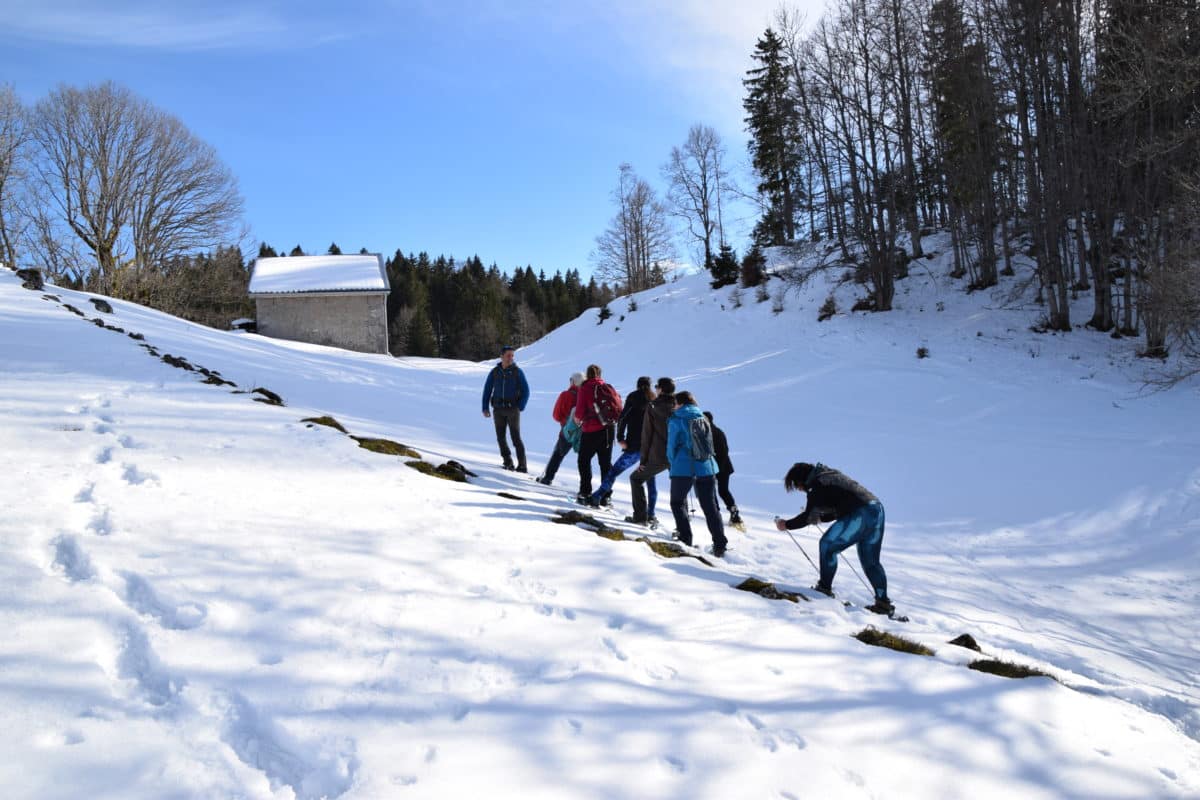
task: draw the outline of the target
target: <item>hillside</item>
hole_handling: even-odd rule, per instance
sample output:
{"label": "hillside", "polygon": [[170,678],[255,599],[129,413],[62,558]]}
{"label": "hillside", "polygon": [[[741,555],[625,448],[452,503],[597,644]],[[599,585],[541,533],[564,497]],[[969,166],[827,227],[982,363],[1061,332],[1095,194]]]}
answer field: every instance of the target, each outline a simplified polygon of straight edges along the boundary
{"label": "hillside", "polygon": [[[781,314],[745,293],[742,308],[695,276],[616,302],[601,325],[595,309],[517,354],[535,392],[522,424],[534,469],[543,465],[556,433],[548,411],[570,372],[596,362],[624,393],[639,375],[673,375],[727,431],[736,468],[732,487],[749,525],[721,562],[661,558],[639,541],[612,541],[550,521],[575,487],[570,459],[552,489],[499,469],[490,422],[479,415],[480,390],[490,363],[395,359],[214,331],[115,300],[106,315],[78,291],[26,291],[11,272],[0,272],[0,446],[11,458],[0,492],[0,625],[0,727],[8,733],[0,780],[10,797],[574,797],[582,798],[875,797],[1183,798],[1200,795],[1199,651],[1200,453],[1195,386],[1146,395],[1136,380],[1133,347],[1095,334],[1039,336],[1027,331],[1034,311],[992,293],[962,294],[936,260],[901,284],[895,313],[815,319],[828,286],[786,296]],[[749,575],[805,593],[814,569],[770,517],[798,512],[802,499],[782,492],[782,475],[795,460],[823,461],[861,479],[888,507],[883,562],[906,626],[818,597],[793,604],[731,589]],[[454,458],[479,474],[467,485],[433,479],[306,418],[330,414],[353,435],[402,441],[434,465]],[[1012,680],[965,669],[976,654],[945,642],[969,632],[988,655],[1039,669],[1054,677]],[[867,646],[851,637],[870,624],[930,646],[931,659]],[[845,565],[834,584],[840,597],[862,603],[868,592]],[[178,358],[235,385],[206,384]],[[284,407],[254,401],[259,386],[283,397]],[[808,529],[797,540],[815,558],[817,532]],[[628,509],[627,482],[618,481],[617,509]]]}

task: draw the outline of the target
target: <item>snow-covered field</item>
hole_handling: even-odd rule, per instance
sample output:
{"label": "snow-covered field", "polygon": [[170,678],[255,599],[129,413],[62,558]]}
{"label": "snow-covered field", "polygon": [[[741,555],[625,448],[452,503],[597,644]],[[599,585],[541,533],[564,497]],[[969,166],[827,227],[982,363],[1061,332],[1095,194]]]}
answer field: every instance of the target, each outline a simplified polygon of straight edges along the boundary
{"label": "snow-covered field", "polygon": [[[727,431],[737,469],[731,485],[749,525],[721,562],[661,558],[637,541],[614,542],[549,520],[576,486],[570,458],[553,489],[499,469],[491,423],[478,413],[487,364],[372,356],[207,329],[118,301],[103,315],[80,293],[47,287],[50,301],[0,270],[0,447],[7,457],[0,493],[0,785],[6,798],[464,798],[1131,798],[1200,796],[1200,431],[1196,385],[1148,396],[1140,391],[1132,343],[1089,333],[1039,337],[1026,330],[1036,312],[949,285],[937,260],[901,284],[895,313],[815,319],[826,289],[786,297],[782,314],[745,291],[741,308],[694,276],[612,304],[613,317],[598,326],[595,309],[517,354],[536,393],[522,420],[534,470],[541,467],[556,435],[549,409],[571,372],[597,362],[624,394],[639,375],[673,375]],[[782,474],[795,460],[822,461],[863,481],[888,507],[883,562],[906,626],[815,595],[811,602],[772,601],[730,587],[751,575],[802,592],[816,579],[812,566],[770,518],[797,513],[804,498],[783,493]],[[434,463],[456,458],[480,474],[469,486],[431,478],[302,417],[331,414],[353,434],[403,441]],[[243,390],[265,387],[283,396],[285,407],[267,405],[154,358],[138,341],[69,313],[63,303],[145,337],[146,345],[217,372]],[[988,655],[1038,668],[1057,677],[1011,680],[966,669],[975,654],[946,641],[969,632]],[[933,647],[932,659],[865,645],[851,637],[870,623]],[[856,574],[843,565],[834,584],[842,599],[869,600]],[[618,481],[617,510],[628,512],[628,482]],[[817,532],[797,536],[815,559]],[[840,289],[839,307],[849,308],[855,289]]]}

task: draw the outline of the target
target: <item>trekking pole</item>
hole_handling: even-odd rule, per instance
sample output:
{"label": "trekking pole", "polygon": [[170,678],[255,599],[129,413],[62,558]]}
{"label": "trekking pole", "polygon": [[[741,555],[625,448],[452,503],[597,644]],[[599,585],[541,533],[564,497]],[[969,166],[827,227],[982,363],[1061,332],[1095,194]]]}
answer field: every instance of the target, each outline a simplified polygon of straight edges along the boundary
{"label": "trekking pole", "polygon": [[[853,572],[868,591],[875,593],[873,588],[854,567],[852,563],[844,557],[844,551],[838,554],[844,564]],[[818,523],[814,523],[823,536],[825,532]]]}
{"label": "trekking pole", "polygon": [[817,573],[819,578],[820,574],[820,570],[807,553],[796,538],[792,534],[790,529],[784,528],[785,531],[796,545]]}

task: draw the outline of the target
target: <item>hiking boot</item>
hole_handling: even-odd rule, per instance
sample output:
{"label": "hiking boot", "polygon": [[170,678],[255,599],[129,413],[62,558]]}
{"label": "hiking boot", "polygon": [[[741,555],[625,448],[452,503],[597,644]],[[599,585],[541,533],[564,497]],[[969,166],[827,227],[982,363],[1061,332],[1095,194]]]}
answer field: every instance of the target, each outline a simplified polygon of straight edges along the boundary
{"label": "hiking boot", "polygon": [[735,509],[731,514],[730,521],[730,525],[736,527],[744,525],[744,523],[737,510]]}
{"label": "hiking boot", "polygon": [[504,461],[502,465],[503,470],[512,471],[516,468],[511,461]]}
{"label": "hiking boot", "polygon": [[633,524],[644,525],[648,524],[648,519],[639,519],[636,517],[631,515],[625,517],[625,522]]}
{"label": "hiking boot", "polygon": [[671,537],[675,539],[685,546],[692,547],[692,540],[690,537],[686,539],[681,536],[678,531],[675,531]]}
{"label": "hiking boot", "polygon": [[724,558],[726,551],[726,547],[720,547],[714,546],[712,549],[712,555],[716,558]]}
{"label": "hiking boot", "polygon": [[612,495],[612,491],[605,491],[599,499],[598,505],[611,508],[612,504],[612,500],[611,499]]}
{"label": "hiking boot", "polygon": [[552,480],[543,475],[536,478],[536,482],[546,486],[552,485]]}
{"label": "hiking boot", "polygon": [[659,525],[659,521],[657,517],[653,515],[649,515],[646,521],[651,527],[656,527]]}
{"label": "hiking boot", "polygon": [[516,472],[521,473],[528,473],[527,465],[523,464],[519,464],[515,469]]}
{"label": "hiking boot", "polygon": [[831,598],[836,597],[831,587],[819,583],[811,587],[814,591],[818,592]]}
{"label": "hiking boot", "polygon": [[576,502],[581,505],[592,506],[591,497],[589,493],[580,492],[576,496]]}
{"label": "hiking boot", "polygon": [[867,610],[875,613],[890,616],[894,613],[895,608],[891,601],[886,596],[881,598],[876,598],[874,603],[866,607]]}

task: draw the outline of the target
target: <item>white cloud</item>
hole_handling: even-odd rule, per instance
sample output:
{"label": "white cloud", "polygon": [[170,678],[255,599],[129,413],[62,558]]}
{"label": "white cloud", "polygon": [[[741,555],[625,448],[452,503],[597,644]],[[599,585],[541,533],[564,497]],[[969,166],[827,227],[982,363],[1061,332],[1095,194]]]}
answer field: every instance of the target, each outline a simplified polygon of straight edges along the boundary
{"label": "white cloud", "polygon": [[180,50],[202,50],[234,47],[258,43],[280,36],[288,26],[284,19],[266,10],[244,6],[227,6],[216,4],[202,7],[190,4],[182,6],[136,2],[109,2],[102,5],[68,0],[44,0],[38,3],[15,7],[0,4],[0,28],[10,36],[32,40],[81,45],[101,45]]}
{"label": "white cloud", "polygon": [[[611,8],[616,17],[616,30],[645,61],[649,68],[659,70],[698,103],[701,114],[706,107],[713,110],[714,118],[708,121],[730,133],[741,129],[742,80],[747,70],[753,66],[752,55],[756,41],[768,26],[773,24],[777,10],[785,5],[778,0],[739,0],[735,3],[709,0],[620,0]],[[801,14],[810,26],[823,14],[826,0],[794,0],[785,6]]]}

